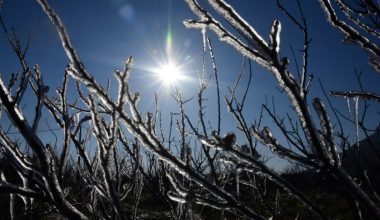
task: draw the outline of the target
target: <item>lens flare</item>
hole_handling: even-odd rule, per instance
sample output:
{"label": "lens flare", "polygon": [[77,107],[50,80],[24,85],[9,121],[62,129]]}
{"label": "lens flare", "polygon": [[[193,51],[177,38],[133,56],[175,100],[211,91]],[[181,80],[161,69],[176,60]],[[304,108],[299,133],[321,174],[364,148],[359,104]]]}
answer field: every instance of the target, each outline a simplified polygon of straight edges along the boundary
{"label": "lens flare", "polygon": [[171,53],[172,47],[173,36],[172,35],[171,28],[170,25],[166,34],[166,51],[167,53]]}

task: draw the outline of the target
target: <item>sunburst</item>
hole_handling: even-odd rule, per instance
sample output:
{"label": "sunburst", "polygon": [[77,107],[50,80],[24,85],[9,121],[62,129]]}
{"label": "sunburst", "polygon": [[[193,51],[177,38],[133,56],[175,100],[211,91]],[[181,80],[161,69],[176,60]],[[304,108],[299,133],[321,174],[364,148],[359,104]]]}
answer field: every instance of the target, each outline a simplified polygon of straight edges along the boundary
{"label": "sunburst", "polygon": [[165,63],[167,64],[160,65],[159,68],[156,69],[155,72],[160,80],[161,81],[167,86],[173,85],[184,77],[181,71],[180,67],[172,63]]}

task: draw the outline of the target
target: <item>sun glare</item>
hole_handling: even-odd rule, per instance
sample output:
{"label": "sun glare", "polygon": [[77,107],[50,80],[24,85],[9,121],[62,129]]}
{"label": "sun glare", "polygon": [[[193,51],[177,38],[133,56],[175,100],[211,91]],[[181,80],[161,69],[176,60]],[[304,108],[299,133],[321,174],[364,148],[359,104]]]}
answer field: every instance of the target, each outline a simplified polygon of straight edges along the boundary
{"label": "sun glare", "polygon": [[184,74],[182,69],[183,65],[175,59],[178,57],[175,52],[173,52],[174,48],[173,47],[173,37],[170,23],[168,29],[166,36],[166,47],[164,53],[160,54],[163,56],[157,56],[156,58],[157,65],[155,69],[151,69],[155,76],[162,84],[168,88],[172,86],[177,87],[180,82],[186,78],[185,74]]}
{"label": "sun glare", "polygon": [[167,86],[175,84],[178,80],[180,80],[183,76],[179,67],[173,64],[167,64],[160,66],[155,72],[157,73],[160,80]]}

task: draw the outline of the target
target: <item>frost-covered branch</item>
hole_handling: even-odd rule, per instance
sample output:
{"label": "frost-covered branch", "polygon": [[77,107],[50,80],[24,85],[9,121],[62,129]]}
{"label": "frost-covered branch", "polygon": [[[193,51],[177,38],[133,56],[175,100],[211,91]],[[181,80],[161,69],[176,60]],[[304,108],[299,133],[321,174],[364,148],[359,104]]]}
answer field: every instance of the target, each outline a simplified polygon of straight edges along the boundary
{"label": "frost-covered branch", "polygon": [[[356,28],[339,18],[330,0],[320,0],[320,3],[325,12],[327,16],[328,21],[345,35],[345,40],[348,42],[354,42],[368,52],[370,56],[370,63],[374,68],[378,72],[380,72],[380,50],[377,44],[359,32]],[[348,13],[346,5],[340,0],[336,2],[342,7],[342,12]],[[371,1],[365,1],[369,3],[367,5],[376,4]],[[373,13],[378,18],[379,14]]]}
{"label": "frost-covered branch", "polygon": [[[303,131],[309,150],[306,156],[301,156],[293,150],[285,147],[277,142],[270,132],[268,128],[264,128],[260,133],[257,128],[252,130],[256,138],[278,155],[292,161],[296,161],[302,164],[325,170],[325,174],[342,183],[348,188],[352,190],[358,199],[371,210],[372,214],[380,217],[380,210],[361,187],[340,167],[340,161],[333,138],[333,132],[327,112],[321,100],[315,98],[314,106],[319,116],[319,120],[322,130],[322,136],[316,125],[317,120],[312,117],[307,100],[307,93],[309,86],[306,82],[306,70],[301,78],[301,83],[297,84],[288,66],[288,59],[280,56],[280,23],[277,19],[272,23],[269,36],[271,41],[268,45],[260,39],[264,39],[252,28],[246,25],[246,21],[238,15],[234,9],[223,0],[209,0],[209,4],[220,14],[223,20],[231,24],[232,28],[236,29],[244,38],[248,38],[250,50],[236,45],[238,36],[233,35],[224,27],[220,25],[220,21],[214,19],[210,12],[204,10],[196,0],[188,0],[187,2],[194,13],[199,17],[200,21],[188,21],[184,24],[190,28],[209,28],[221,39],[232,45],[239,52],[243,55],[255,60],[273,74],[278,83],[288,96],[297,116]],[[378,54],[380,54],[377,46],[370,41],[344,22],[338,19],[329,1],[320,0],[325,9],[331,22],[340,29],[351,39],[358,42],[362,46],[371,54],[372,62],[378,65]],[[299,22],[283,8],[282,9],[295,24],[303,30],[305,38],[304,43],[305,48],[304,55],[304,64],[307,69],[308,45],[309,41],[307,32],[305,19],[301,9],[302,24]],[[218,150],[222,150],[232,152],[231,148],[224,147],[224,143],[215,136],[215,140],[203,139],[203,143]],[[232,102],[227,100],[228,106],[233,109]],[[240,118],[234,109],[232,113]],[[260,55],[249,53],[250,51],[254,51]],[[283,130],[282,123],[277,123]],[[227,35],[229,40],[224,40]],[[265,173],[270,175],[270,171]]]}
{"label": "frost-covered branch", "polygon": [[330,94],[333,96],[341,97],[346,98],[350,98],[359,97],[362,99],[367,100],[371,100],[376,102],[380,102],[380,96],[377,94],[369,92],[355,91],[341,92],[343,91],[330,91]]}

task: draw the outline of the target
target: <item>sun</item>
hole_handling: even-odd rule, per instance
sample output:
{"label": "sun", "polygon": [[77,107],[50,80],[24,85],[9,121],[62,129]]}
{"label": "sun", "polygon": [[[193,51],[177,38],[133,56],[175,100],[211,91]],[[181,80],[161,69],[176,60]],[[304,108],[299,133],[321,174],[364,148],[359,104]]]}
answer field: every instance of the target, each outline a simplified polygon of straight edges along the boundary
{"label": "sun", "polygon": [[160,80],[162,82],[167,86],[173,85],[184,77],[181,71],[180,67],[172,63],[168,63],[166,64],[160,65],[159,68],[157,68],[155,72]]}
{"label": "sun", "polygon": [[164,86],[169,89],[173,87],[173,85],[176,89],[179,85],[180,81],[187,80],[187,76],[183,71],[184,63],[176,59],[181,58],[181,56],[175,53],[173,46],[173,38],[171,30],[170,25],[166,35],[166,47],[162,54],[159,54],[159,56],[155,56],[156,67],[149,70],[154,73],[154,77]]}

